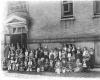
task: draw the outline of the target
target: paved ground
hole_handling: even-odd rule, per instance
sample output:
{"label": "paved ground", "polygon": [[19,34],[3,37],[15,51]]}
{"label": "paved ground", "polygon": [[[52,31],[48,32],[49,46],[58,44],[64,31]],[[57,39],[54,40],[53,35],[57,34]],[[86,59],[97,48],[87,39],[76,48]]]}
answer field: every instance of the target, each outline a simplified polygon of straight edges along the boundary
{"label": "paved ground", "polygon": [[88,72],[77,72],[79,73],[72,72],[68,72],[65,74],[61,73],[60,75],[53,72],[38,72],[40,73],[34,72],[11,72],[5,71],[3,72],[7,75],[11,75],[9,76],[14,75],[18,75],[16,76],[21,75],[19,76],[23,75],[27,75],[25,76],[29,75],[33,75],[31,76],[35,75],[36,77],[36,75],[43,76],[56,77],[81,77],[85,78],[83,77],[88,78],[100,78],[100,68],[95,68],[97,69],[94,69]]}

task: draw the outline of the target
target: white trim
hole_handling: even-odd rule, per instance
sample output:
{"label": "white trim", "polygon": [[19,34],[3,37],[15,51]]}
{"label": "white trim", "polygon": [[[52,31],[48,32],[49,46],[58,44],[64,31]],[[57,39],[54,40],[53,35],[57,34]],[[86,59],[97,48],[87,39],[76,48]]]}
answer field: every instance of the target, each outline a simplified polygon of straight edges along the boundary
{"label": "white trim", "polygon": [[6,24],[7,24],[14,19],[20,20],[18,21],[21,22],[26,23],[26,19],[15,15],[12,15],[12,17],[11,15],[9,19],[9,16],[6,22]]}

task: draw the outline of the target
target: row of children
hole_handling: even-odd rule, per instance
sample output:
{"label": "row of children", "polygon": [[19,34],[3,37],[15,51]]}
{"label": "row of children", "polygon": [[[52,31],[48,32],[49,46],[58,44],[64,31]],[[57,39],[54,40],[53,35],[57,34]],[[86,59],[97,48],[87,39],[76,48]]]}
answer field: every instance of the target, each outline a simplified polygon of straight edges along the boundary
{"label": "row of children", "polygon": [[59,48],[51,49],[50,51],[46,45],[43,49],[43,47],[39,47],[39,48],[35,50],[35,49],[32,50],[22,49],[18,46],[16,50],[14,47],[15,46],[10,47],[7,60],[7,68],[10,72],[10,70],[17,71],[34,71],[38,72],[45,71],[50,71],[55,72],[59,74],[62,72],[62,73],[69,72],[73,72],[71,71],[75,72],[86,71],[86,70],[94,68],[94,51],[91,47],[89,51],[85,46],[83,49],[83,50],[79,47],[76,48],[76,46],[71,44],[66,45],[61,48],[57,49]]}

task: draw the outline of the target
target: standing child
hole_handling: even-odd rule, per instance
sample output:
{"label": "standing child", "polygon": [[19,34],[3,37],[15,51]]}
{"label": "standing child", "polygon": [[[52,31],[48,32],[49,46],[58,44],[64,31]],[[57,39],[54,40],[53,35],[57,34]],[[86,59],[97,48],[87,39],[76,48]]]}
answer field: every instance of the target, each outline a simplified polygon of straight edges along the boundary
{"label": "standing child", "polygon": [[89,68],[89,63],[90,55],[86,47],[84,47],[83,52],[83,56],[82,54],[83,58],[83,71],[87,71]]}

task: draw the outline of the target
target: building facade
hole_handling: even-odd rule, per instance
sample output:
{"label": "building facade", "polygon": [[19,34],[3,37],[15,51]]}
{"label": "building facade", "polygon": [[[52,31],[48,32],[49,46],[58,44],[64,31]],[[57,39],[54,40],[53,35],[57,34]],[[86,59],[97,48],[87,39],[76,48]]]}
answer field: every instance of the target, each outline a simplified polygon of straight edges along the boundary
{"label": "building facade", "polygon": [[[61,0],[57,1],[49,1],[31,2],[27,2],[27,4],[20,4],[18,9],[18,5],[16,11],[13,12],[13,8],[15,11],[15,4],[14,6],[11,10],[7,17],[7,25],[12,31],[12,33],[10,33],[11,31],[10,32],[6,34],[11,34],[15,35],[20,34],[18,35],[22,36],[23,33],[27,34],[25,39],[22,39],[18,42],[21,42],[27,39],[27,41],[25,42],[23,42],[23,44],[26,43],[28,48],[33,49],[38,47],[38,44],[42,44],[42,46],[48,45],[48,48],[59,47],[61,47],[63,43],[72,43],[76,45],[77,46],[90,48],[94,48],[95,50],[95,62],[96,64],[100,64],[100,25],[100,2],[98,1],[70,1],[64,1]],[[19,33],[18,31],[18,27],[21,28],[23,27],[24,25],[24,32],[23,30],[23,29],[19,29]],[[16,33],[15,31],[13,26],[17,27],[16,28]],[[22,2],[21,2],[19,3],[24,3]],[[11,28],[12,25],[12,30]],[[13,42],[13,37],[12,40]],[[21,8],[21,12],[20,10]],[[19,37],[21,38],[23,37]]]}

